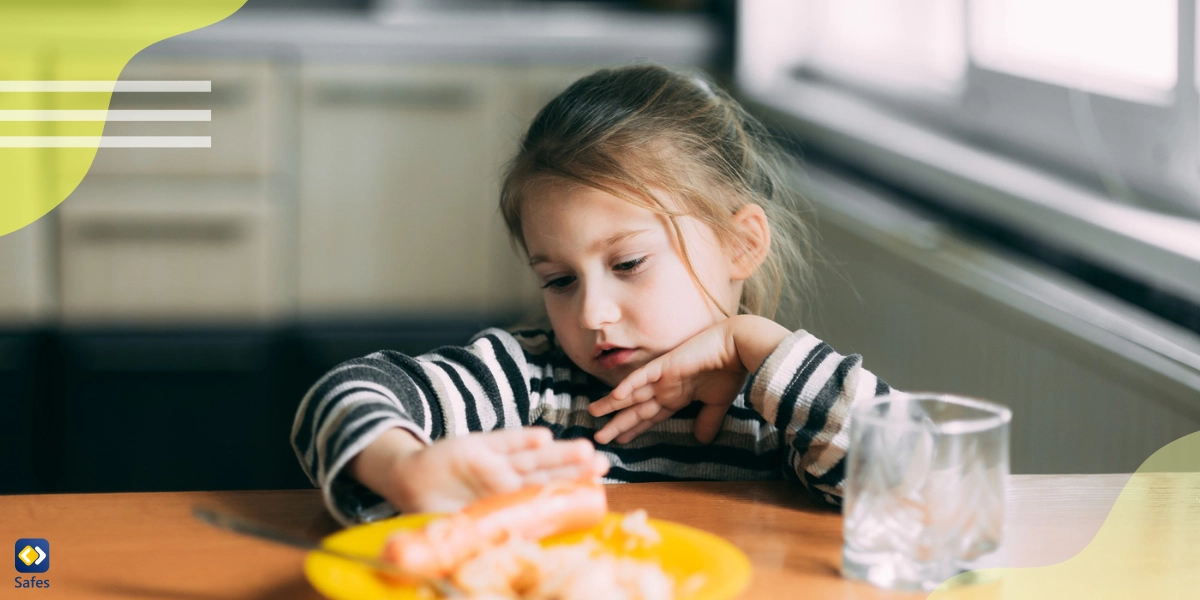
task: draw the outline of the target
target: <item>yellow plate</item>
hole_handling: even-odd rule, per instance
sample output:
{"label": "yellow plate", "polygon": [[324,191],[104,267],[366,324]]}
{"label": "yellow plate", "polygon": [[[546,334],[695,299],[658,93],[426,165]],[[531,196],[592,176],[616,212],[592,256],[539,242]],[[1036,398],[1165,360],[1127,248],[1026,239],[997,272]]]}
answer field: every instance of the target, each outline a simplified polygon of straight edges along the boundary
{"label": "yellow plate", "polygon": [[[681,582],[696,574],[703,574],[703,584],[677,600],[728,600],[743,592],[750,580],[751,567],[748,559],[742,551],[718,536],[680,524],[654,519],[647,520],[661,535],[663,541],[651,547],[625,551],[619,539],[602,539],[602,532],[608,523],[621,520],[624,515],[610,512],[601,524],[589,530],[548,538],[542,542],[542,546],[575,543],[589,535],[599,539],[609,553],[658,563],[666,574]],[[313,587],[326,597],[336,600],[406,600],[419,598],[415,587],[390,585],[368,568],[323,554],[309,553],[305,565],[305,573]],[[381,552],[386,538],[395,531],[419,528],[436,515],[418,514],[397,517],[373,523],[356,526],[328,536],[324,541],[324,546],[359,555],[378,556]]]}

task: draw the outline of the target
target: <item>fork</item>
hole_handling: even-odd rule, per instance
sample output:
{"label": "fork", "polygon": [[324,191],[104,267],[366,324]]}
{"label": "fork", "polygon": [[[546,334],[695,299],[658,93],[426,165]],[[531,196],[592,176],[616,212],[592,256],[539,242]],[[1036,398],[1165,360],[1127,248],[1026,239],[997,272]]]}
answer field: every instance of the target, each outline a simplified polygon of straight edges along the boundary
{"label": "fork", "polygon": [[392,564],[372,557],[357,555],[322,546],[319,541],[312,540],[295,535],[256,521],[207,508],[194,506],[191,513],[198,519],[212,526],[263,540],[323,554],[351,562],[379,572],[407,579],[418,581],[420,585],[426,587],[442,598],[467,598],[466,594],[449,580],[422,576],[407,572]]}

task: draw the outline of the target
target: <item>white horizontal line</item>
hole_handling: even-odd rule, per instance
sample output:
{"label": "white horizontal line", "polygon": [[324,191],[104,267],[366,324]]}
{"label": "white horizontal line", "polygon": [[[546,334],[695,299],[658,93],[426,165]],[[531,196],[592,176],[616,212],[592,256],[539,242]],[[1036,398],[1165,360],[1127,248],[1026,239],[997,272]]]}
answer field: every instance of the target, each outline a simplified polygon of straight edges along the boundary
{"label": "white horizontal line", "polygon": [[0,121],[118,121],[155,122],[211,121],[211,110],[44,110],[0,110]]}
{"label": "white horizontal line", "polygon": [[0,148],[87,148],[91,147],[112,148],[211,148],[211,136],[0,136]]}
{"label": "white horizontal line", "polygon": [[0,92],[211,92],[211,81],[151,81],[58,81],[48,80],[38,81],[30,80],[26,81],[18,80],[4,81],[0,80]]}

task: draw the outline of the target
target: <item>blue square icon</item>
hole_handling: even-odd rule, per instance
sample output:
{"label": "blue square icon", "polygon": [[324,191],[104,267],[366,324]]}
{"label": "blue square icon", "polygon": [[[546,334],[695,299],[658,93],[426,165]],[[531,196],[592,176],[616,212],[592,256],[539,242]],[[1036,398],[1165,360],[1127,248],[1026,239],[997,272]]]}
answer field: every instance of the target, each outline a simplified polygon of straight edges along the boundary
{"label": "blue square icon", "polygon": [[20,573],[44,573],[48,571],[50,564],[50,547],[47,539],[37,538],[21,538],[16,541],[14,552],[16,570]]}

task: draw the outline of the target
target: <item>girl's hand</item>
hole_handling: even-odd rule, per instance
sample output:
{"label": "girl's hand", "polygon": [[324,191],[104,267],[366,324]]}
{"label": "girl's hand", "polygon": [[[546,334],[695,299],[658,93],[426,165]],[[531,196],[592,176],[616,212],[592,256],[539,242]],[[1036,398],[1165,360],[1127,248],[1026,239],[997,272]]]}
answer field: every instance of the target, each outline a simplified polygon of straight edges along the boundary
{"label": "girl's hand", "polygon": [[588,411],[595,417],[619,411],[595,436],[597,443],[627,443],[695,400],[704,403],[696,419],[694,434],[701,443],[710,443],[719,432],[726,412],[741,390],[749,373],[757,370],[761,363],[790,332],[769,319],[750,315],[738,315],[711,326],[672,350],[653,360],[631,373],[607,396],[591,404]]}
{"label": "girl's hand", "polygon": [[602,476],[608,471],[609,463],[588,440],[555,441],[548,429],[539,426],[472,434],[440,440],[425,447],[410,433],[401,429],[392,430],[380,437],[393,436],[391,440],[381,442],[381,452],[369,456],[370,445],[355,461],[352,473],[403,513],[422,512],[453,512],[480,498],[515,491],[523,487],[559,479],[592,479]]}

